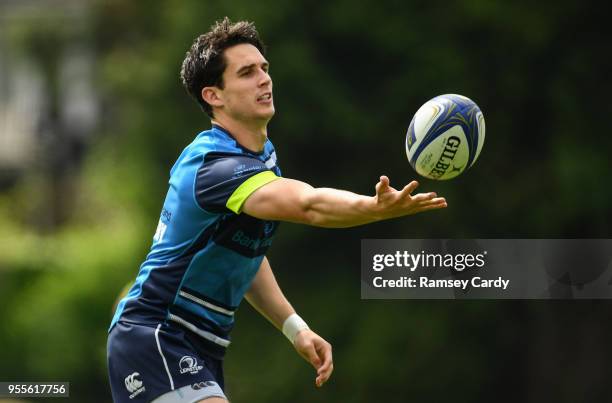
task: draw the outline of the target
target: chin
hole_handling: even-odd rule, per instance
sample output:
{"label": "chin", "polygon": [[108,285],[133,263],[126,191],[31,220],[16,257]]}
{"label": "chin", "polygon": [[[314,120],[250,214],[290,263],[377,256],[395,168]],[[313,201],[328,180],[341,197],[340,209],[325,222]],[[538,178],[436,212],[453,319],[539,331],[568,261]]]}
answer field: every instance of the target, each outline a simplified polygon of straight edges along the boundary
{"label": "chin", "polygon": [[263,110],[259,116],[262,118],[270,120],[274,115],[275,114],[275,110],[273,106],[272,106],[264,112]]}

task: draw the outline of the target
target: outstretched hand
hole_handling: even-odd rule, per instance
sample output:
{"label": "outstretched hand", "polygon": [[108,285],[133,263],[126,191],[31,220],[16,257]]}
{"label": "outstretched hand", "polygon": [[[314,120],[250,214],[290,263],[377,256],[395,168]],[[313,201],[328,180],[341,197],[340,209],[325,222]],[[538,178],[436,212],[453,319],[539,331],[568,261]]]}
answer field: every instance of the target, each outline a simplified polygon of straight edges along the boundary
{"label": "outstretched hand", "polygon": [[333,370],[333,366],[332,349],[331,344],[309,329],[304,329],[297,334],[294,341],[294,346],[298,353],[316,369],[317,375],[315,382],[317,387],[321,387],[329,378]]}
{"label": "outstretched hand", "polygon": [[376,208],[385,219],[409,215],[431,210],[448,207],[445,198],[437,196],[435,192],[412,194],[419,185],[417,181],[413,181],[408,184],[400,191],[390,186],[390,182],[388,176],[381,176],[379,181],[376,185],[376,194],[375,198]]}

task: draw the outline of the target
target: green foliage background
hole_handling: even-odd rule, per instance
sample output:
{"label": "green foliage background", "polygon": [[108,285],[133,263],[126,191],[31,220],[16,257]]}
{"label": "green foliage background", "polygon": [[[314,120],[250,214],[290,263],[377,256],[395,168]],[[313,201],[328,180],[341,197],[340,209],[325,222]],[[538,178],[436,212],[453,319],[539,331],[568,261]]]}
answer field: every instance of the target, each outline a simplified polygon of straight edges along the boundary
{"label": "green foliage background", "polygon": [[64,223],[41,231],[34,222],[45,214],[45,190],[49,184],[43,168],[34,169],[0,195],[0,380],[70,380],[73,402],[110,402],[105,363],[106,334],[116,296],[127,281],[133,280],[150,244],[167,185],[168,172],[178,154],[209,122],[181,87],[177,71],[192,40],[222,16],[255,21],[268,47],[277,113],[268,130],[277,150],[284,175],[311,183],[371,194],[379,175],[386,174],[399,187],[415,177],[403,151],[404,134],[414,112],[426,100],[443,93],[461,93],[477,101],[487,121],[487,139],[478,163],[461,177],[449,182],[420,181],[424,190],[434,190],[448,199],[448,210],[347,230],[330,230],[283,224],[269,256],[284,292],[307,321],[334,345],[336,372],[324,389],[314,389],[314,372],[293,351],[285,339],[246,304],[241,307],[226,364],[228,395],[236,402],[435,402],[446,401],[609,402],[605,375],[610,373],[610,303],[602,301],[360,301],[359,250],[361,238],[610,238],[611,211],[609,111],[609,35],[604,15],[593,2],[509,2],[477,0],[452,2],[344,0],[316,3],[305,1],[106,1],[93,2],[83,24],[68,27],[51,11],[45,19],[23,24],[5,39],[16,53],[34,54],[46,69],[52,69],[54,57],[66,41],[82,39],[96,54],[96,89],[103,103],[104,119],[72,178],[75,189],[69,196],[70,214]]}

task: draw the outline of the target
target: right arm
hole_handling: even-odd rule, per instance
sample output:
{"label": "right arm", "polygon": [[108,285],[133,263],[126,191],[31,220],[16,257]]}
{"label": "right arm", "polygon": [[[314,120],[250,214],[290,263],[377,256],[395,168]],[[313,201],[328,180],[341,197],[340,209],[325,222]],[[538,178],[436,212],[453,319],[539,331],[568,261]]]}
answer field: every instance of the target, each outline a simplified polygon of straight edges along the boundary
{"label": "right arm", "polygon": [[[275,278],[267,258],[264,257],[257,273],[245,297],[250,304],[276,327],[285,333],[284,326],[287,320],[295,311],[282,292]],[[306,326],[306,328],[301,327],[294,335],[287,335],[298,353],[305,359],[312,364],[317,371],[316,384],[320,388],[329,378],[333,371],[333,362],[331,345],[321,337]]]}
{"label": "right arm", "polygon": [[242,210],[249,215],[262,219],[294,222],[316,226],[333,228],[350,227],[446,207],[446,200],[432,192],[428,193],[410,194],[418,187],[418,182],[412,181],[401,190],[396,190],[389,185],[389,179],[385,176],[381,176],[376,186],[376,196],[361,195],[346,191],[329,188],[314,188],[306,183],[291,179],[281,178],[266,184],[253,192],[245,201]]}

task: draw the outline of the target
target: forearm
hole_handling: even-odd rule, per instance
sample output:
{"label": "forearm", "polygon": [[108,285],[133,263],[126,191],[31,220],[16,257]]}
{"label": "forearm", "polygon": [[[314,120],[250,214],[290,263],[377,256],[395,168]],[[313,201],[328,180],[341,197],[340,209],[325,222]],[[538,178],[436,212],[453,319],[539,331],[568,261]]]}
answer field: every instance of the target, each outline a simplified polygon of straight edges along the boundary
{"label": "forearm", "polygon": [[256,310],[270,321],[277,329],[282,330],[282,326],[286,318],[295,312],[291,305],[285,297],[277,283],[268,261],[265,256],[260,267],[252,283],[250,288],[244,296],[247,300]]}
{"label": "forearm", "polygon": [[308,194],[304,203],[309,225],[334,228],[351,227],[366,224],[384,219],[384,217],[377,211],[375,197],[361,195],[347,191],[329,188],[315,188]]}

